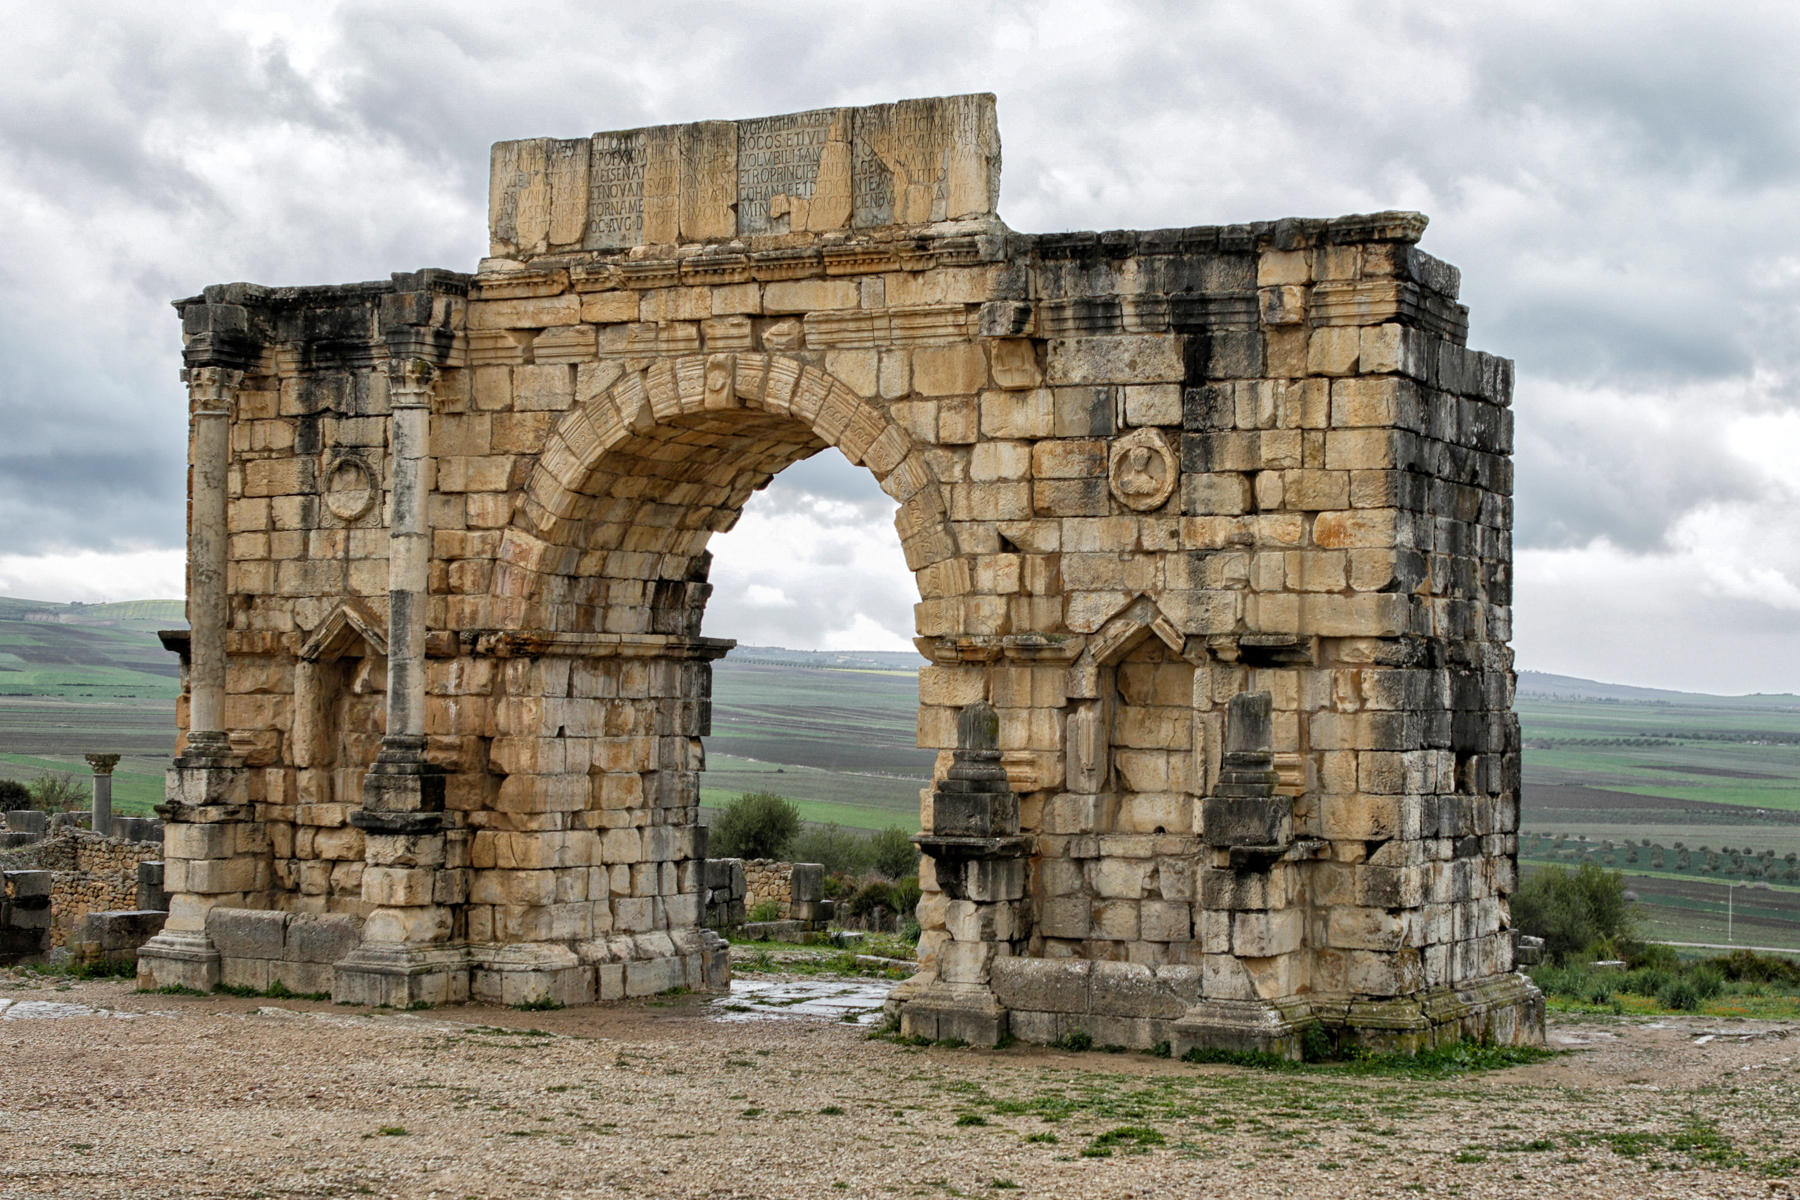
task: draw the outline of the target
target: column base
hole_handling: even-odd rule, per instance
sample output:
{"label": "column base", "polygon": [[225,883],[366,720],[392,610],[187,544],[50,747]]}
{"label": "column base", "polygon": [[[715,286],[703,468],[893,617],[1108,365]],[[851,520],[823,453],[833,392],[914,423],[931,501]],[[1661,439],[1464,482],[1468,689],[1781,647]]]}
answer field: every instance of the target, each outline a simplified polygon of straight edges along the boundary
{"label": "column base", "polygon": [[401,1008],[466,1002],[470,997],[470,953],[468,947],[395,943],[363,944],[333,965],[332,999],[340,1003]]}
{"label": "column base", "polygon": [[1437,988],[1408,997],[1377,1001],[1354,1001],[1340,1005],[1315,1004],[1315,1011],[1327,1026],[1337,1031],[1340,1042],[1378,1053],[1412,1053],[1462,1041],[1508,1046],[1542,1046],[1545,1038],[1545,1003],[1540,989],[1523,973],[1510,973],[1467,984]]}
{"label": "column base", "polygon": [[137,949],[137,982],[140,990],[156,990],[178,987],[200,992],[210,992],[220,984],[221,957],[210,937],[201,931],[171,931],[165,929]]}
{"label": "column base", "polygon": [[593,967],[584,965],[573,951],[560,944],[515,944],[472,947],[471,996],[476,1002],[501,1005],[555,1007],[591,1003],[596,999]]}
{"label": "column base", "polygon": [[1303,1057],[1305,1038],[1315,1027],[1330,1037],[1339,1049],[1352,1047],[1373,1053],[1411,1054],[1463,1041],[1516,1047],[1543,1044],[1545,1007],[1541,991],[1523,974],[1507,974],[1465,985],[1437,988],[1409,996],[1375,1000],[1310,997],[1305,1001],[1201,1000],[1171,1026],[1171,1051],[1178,1058],[1195,1049],[1240,1053],[1264,1053],[1297,1060]]}
{"label": "column base", "polygon": [[1298,1061],[1302,1056],[1303,1034],[1315,1021],[1308,1005],[1299,1001],[1222,1000],[1202,1000],[1170,1026],[1171,1054],[1178,1059],[1194,1050],[1252,1054],[1267,1054]]}
{"label": "column base", "polygon": [[1010,1032],[1008,1010],[1001,1005],[989,988],[978,985],[956,985],[933,982],[920,987],[897,1005],[901,1036],[908,1038],[921,1038],[932,1041],[957,1041],[980,1047],[993,1047],[1005,1040]]}

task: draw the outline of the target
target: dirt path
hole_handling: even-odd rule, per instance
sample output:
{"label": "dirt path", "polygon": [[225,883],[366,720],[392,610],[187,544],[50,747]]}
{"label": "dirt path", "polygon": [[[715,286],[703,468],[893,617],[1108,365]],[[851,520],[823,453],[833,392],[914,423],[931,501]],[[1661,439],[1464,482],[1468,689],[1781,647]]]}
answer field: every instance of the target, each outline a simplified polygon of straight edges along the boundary
{"label": "dirt path", "polygon": [[[841,1018],[756,1019],[692,996],[613,1008],[534,1013],[471,1007],[416,1013],[373,1012],[310,1002],[138,995],[119,982],[63,987],[0,971],[0,1026],[0,1197],[740,1197],[1017,1195],[1051,1197],[1365,1196],[1758,1197],[1789,1195],[1788,1172],[1800,1172],[1800,1027],[1702,1020],[1557,1023],[1551,1041],[1571,1054],[1528,1067],[1442,1080],[1194,1066],[1132,1054],[917,1049],[873,1040]],[[86,1004],[88,1014],[33,1020],[31,1002]]]}

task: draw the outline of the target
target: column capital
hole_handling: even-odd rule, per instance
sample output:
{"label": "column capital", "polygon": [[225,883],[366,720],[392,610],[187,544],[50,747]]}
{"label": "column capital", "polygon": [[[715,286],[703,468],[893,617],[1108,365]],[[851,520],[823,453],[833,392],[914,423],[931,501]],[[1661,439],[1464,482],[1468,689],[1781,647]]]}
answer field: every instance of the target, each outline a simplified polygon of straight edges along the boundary
{"label": "column capital", "polygon": [[389,360],[388,364],[389,398],[390,407],[429,407],[432,389],[439,375],[439,368],[424,358],[412,356]]}
{"label": "column capital", "polygon": [[195,414],[228,415],[245,373],[231,368],[203,366],[186,368],[183,375],[188,388],[190,409]]}
{"label": "column capital", "polygon": [[95,775],[106,776],[111,776],[121,756],[120,754],[91,753],[84,756]]}

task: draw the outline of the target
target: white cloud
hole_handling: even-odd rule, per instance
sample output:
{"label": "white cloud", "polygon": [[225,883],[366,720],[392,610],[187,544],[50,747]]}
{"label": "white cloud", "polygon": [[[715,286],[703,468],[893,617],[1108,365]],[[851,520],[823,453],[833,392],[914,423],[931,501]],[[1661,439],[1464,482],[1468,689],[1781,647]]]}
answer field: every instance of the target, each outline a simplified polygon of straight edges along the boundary
{"label": "white cloud", "polygon": [[0,553],[0,595],[65,602],[97,603],[150,598],[179,598],[185,594],[185,555],[179,549],[154,549],[118,552],[69,549],[30,555]]}

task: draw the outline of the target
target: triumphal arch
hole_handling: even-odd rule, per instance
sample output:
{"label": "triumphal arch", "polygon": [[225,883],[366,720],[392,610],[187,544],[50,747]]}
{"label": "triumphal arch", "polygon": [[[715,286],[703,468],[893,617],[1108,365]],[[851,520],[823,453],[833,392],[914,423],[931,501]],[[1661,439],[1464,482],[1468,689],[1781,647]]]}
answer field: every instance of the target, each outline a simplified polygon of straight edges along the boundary
{"label": "triumphal arch", "polygon": [[1408,212],[1145,231],[1019,235],[995,217],[1001,162],[993,97],[977,95],[497,144],[490,169],[491,254],[472,275],[436,269],[330,288],[220,285],[181,302],[191,429],[188,683],[166,805],[169,924],[139,959],[146,984],[275,986],[364,1003],[590,1001],[725,984],[723,944],[699,923],[705,839],[697,808],[712,668],[732,643],[701,635],[712,534],[731,528],[748,496],[793,462],[834,446],[897,500],[899,541],[918,584],[919,744],[941,752],[920,816],[922,969],[895,998],[906,1033],[987,1043],[1084,1032],[1100,1043],[1293,1050],[1314,1022],[1371,1045],[1415,1047],[1458,1036],[1541,1038],[1542,1001],[1512,964],[1519,737],[1511,712],[1511,364],[1468,348],[1458,271],[1416,248],[1426,219]]}

